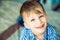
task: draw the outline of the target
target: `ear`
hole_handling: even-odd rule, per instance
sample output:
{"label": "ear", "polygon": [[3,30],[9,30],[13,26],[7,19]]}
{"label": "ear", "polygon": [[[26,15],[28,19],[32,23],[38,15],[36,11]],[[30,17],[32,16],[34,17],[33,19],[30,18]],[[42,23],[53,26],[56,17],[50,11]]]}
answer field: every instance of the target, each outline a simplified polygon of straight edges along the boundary
{"label": "ear", "polygon": [[27,23],[24,23],[24,26],[29,29],[29,27]]}

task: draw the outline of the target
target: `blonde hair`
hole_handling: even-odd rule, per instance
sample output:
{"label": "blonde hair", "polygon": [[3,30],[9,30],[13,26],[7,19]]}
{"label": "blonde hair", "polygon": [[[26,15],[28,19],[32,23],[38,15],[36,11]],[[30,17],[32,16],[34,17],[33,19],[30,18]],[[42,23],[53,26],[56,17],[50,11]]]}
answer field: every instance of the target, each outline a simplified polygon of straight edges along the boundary
{"label": "blonde hair", "polygon": [[20,15],[22,18],[25,17],[26,13],[27,14],[29,15],[31,11],[37,12],[42,13],[40,12],[45,12],[45,11],[41,3],[39,3],[36,1],[27,1],[25,2],[24,2],[22,6],[20,11]]}

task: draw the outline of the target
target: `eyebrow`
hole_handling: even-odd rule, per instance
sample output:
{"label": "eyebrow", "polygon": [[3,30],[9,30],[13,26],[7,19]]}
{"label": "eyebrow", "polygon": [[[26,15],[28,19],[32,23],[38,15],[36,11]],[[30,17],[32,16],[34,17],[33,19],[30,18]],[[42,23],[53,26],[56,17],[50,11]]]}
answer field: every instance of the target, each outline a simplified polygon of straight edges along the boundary
{"label": "eyebrow", "polygon": [[39,13],[37,14],[42,14],[42,12],[38,10],[36,10],[36,14]]}

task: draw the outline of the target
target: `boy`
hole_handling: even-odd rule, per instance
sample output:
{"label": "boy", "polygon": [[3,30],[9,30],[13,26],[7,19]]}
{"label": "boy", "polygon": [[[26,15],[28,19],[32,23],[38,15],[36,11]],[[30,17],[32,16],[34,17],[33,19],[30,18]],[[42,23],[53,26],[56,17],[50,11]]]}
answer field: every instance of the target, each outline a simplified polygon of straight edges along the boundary
{"label": "boy", "polygon": [[42,4],[35,1],[27,1],[24,3],[23,4],[20,11],[20,16],[22,17],[24,24],[23,22],[24,26],[22,29],[20,36],[20,40],[58,40],[58,38],[56,32],[53,27],[53,26],[47,23],[47,15],[42,5],[40,5]]}

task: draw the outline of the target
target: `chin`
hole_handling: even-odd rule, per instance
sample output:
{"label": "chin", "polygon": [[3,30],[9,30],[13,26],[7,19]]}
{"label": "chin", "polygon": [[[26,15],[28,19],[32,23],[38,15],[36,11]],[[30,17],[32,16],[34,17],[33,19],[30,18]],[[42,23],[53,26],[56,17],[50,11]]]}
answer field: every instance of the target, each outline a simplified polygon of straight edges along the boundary
{"label": "chin", "polygon": [[46,27],[42,28],[44,29],[37,29],[36,32],[39,33],[44,33],[46,29]]}
{"label": "chin", "polygon": [[45,30],[40,30],[42,31],[37,31],[37,33],[41,34],[45,32]]}

